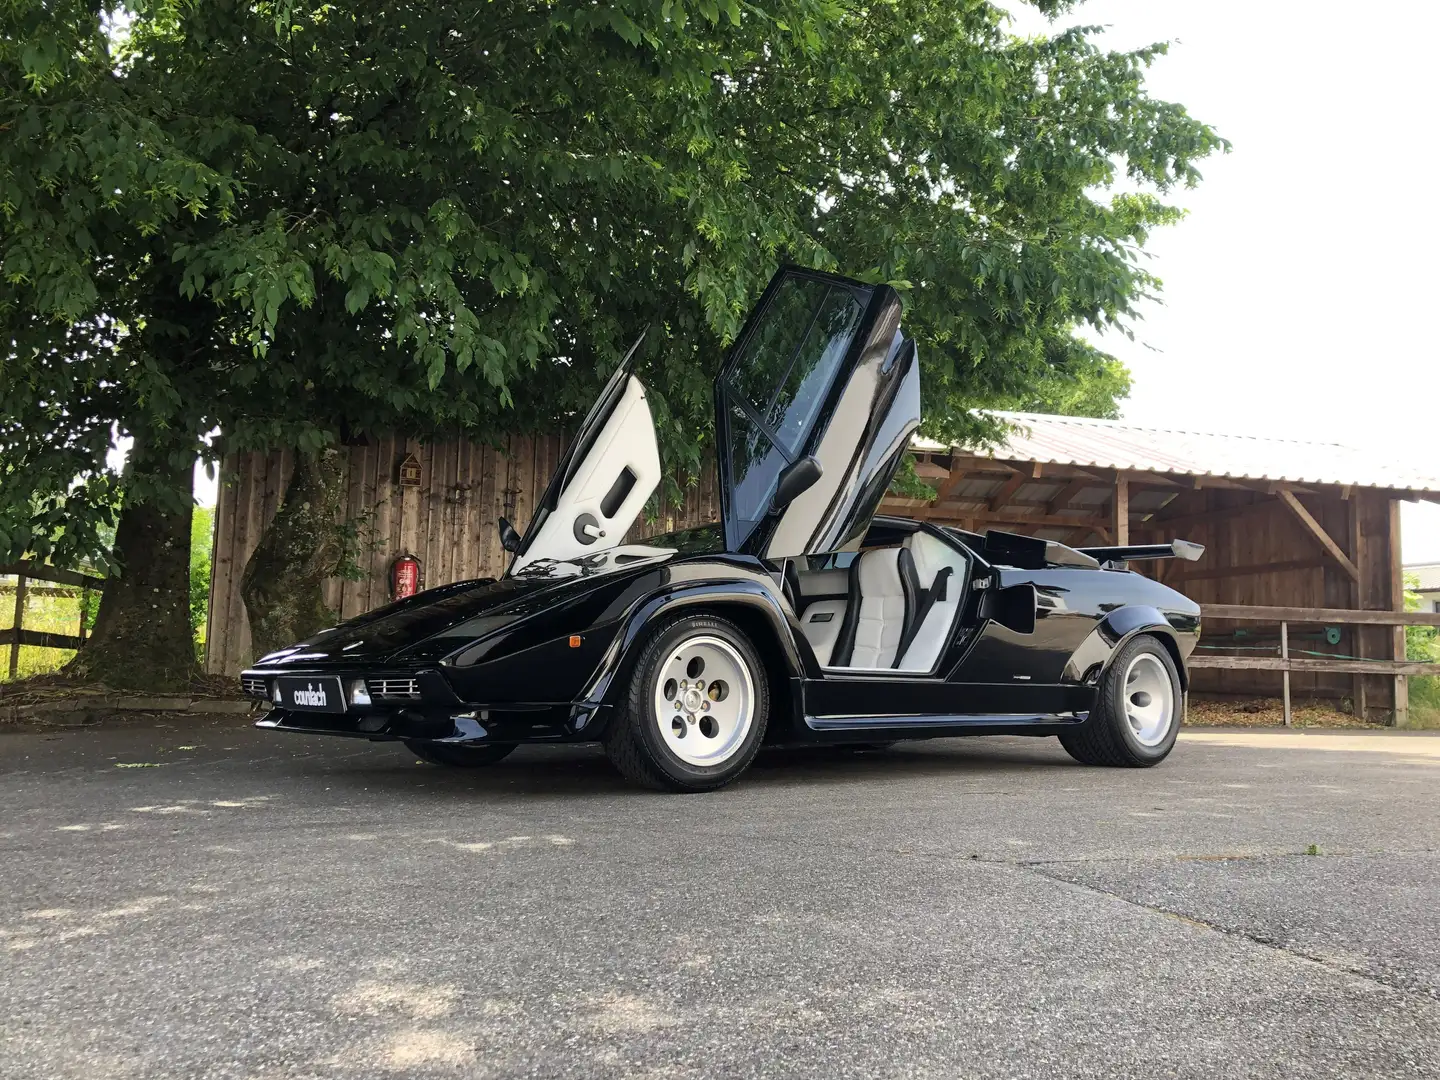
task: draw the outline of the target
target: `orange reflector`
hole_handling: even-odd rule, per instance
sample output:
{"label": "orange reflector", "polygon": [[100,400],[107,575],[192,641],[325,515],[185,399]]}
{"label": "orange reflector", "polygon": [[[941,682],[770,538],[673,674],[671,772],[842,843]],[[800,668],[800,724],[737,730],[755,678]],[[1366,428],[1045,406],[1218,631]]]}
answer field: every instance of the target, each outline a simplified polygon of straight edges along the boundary
{"label": "orange reflector", "polygon": [[569,647],[574,648],[580,647],[582,639],[580,635],[571,635],[569,638]]}

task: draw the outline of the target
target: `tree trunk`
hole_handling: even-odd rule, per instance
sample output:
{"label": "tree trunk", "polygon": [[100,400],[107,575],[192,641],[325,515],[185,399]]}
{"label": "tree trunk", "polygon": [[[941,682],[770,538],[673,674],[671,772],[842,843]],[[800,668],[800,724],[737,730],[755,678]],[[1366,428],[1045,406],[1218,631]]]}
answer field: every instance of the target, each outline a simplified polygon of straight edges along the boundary
{"label": "tree trunk", "polygon": [[336,571],[344,549],[339,519],[343,506],[342,455],[337,449],[327,448],[313,455],[298,451],[294,469],[282,504],[247,563],[241,582],[241,593],[247,611],[255,659],[306,638],[334,623],[335,615],[324,604],[323,585]]}
{"label": "tree trunk", "polygon": [[138,436],[126,467],[125,501],[117,526],[114,554],[121,571],[107,582],[90,639],[65,669],[68,675],[116,688],[161,692],[186,692],[199,671],[189,608],[193,462],[183,453],[150,452]]}

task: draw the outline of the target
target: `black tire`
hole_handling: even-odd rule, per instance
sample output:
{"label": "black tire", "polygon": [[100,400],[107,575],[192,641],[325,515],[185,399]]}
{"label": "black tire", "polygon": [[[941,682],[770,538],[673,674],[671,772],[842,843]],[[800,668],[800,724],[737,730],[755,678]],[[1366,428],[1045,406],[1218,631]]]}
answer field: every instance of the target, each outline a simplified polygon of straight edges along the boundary
{"label": "black tire", "polygon": [[[606,755],[619,772],[634,783],[653,789],[688,793],[712,791],[732,782],[750,766],[762,743],[769,714],[770,690],[764,666],[750,639],[734,624],[718,616],[682,616],[658,627],[639,650],[630,669],[626,698],[611,720],[602,739]],[[754,705],[749,729],[734,750],[721,764],[703,766],[684,761],[665,744],[654,702],[656,682],[676,647],[697,636],[716,637],[728,643],[745,663],[753,687]]]}
{"label": "black tire", "polygon": [[[1162,761],[1173,748],[1183,716],[1185,702],[1174,660],[1164,645],[1151,635],[1141,635],[1132,639],[1115,654],[1098,688],[1096,708],[1077,730],[1059,736],[1062,747],[1076,760],[1084,764],[1114,767],[1150,767]],[[1147,745],[1138,738],[1127,717],[1125,678],[1133,665],[1140,656],[1154,657],[1169,679],[1172,705],[1169,729],[1157,744]]]}
{"label": "black tire", "polygon": [[506,757],[516,749],[516,744],[485,744],[473,746],[427,742],[416,740],[404,740],[405,747],[418,758],[431,764],[466,768],[487,766],[498,762]]}

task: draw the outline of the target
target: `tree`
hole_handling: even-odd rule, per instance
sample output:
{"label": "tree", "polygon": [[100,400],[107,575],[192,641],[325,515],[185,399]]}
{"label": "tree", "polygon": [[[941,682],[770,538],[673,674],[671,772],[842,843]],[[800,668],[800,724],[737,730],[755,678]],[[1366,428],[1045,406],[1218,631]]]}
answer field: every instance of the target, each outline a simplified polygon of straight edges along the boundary
{"label": "tree", "polygon": [[[308,470],[330,445],[366,430],[473,430],[567,424],[642,325],[654,325],[643,360],[667,458],[680,468],[698,468],[717,354],[782,258],[892,282],[909,291],[907,323],[921,340],[928,434],[953,437],[981,432],[970,409],[1072,394],[1076,408],[1100,408],[1122,381],[1113,364],[1072,336],[1073,327],[1122,325],[1157,284],[1135,261],[1150,228],[1176,220],[1162,193],[1196,180],[1195,162],[1224,144],[1202,123],[1144,93],[1143,72],[1164,46],[1128,53],[1100,52],[1084,29],[1027,41],[1008,34],[1000,11],[982,0],[558,1],[546,6],[466,0],[435,4],[136,3],[124,33],[105,30],[105,6],[18,0],[6,9],[0,120],[44,153],[0,144],[0,164],[22,193],[5,206],[0,303],[11,337],[0,417],[7,469],[24,478],[25,496],[0,494],[0,545],[84,552],[96,520],[148,514],[182,537],[178,460],[218,425],[222,449],[290,445]],[[164,665],[131,663],[136,619],[95,638],[91,671],[153,679]],[[112,424],[144,446],[119,493],[103,476],[99,450]],[[286,544],[285,566],[324,567],[315,550]],[[1124,171],[1142,193],[1098,197]],[[64,435],[53,443],[26,435],[41,416]],[[123,575],[141,574],[137,553],[116,544]],[[140,601],[117,589],[115,607]]]}

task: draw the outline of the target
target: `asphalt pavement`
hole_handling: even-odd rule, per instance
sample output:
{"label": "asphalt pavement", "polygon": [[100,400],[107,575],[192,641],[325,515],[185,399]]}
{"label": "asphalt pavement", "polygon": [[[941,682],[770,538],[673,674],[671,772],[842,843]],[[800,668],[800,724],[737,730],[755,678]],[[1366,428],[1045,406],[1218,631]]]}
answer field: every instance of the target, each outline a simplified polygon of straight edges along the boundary
{"label": "asphalt pavement", "polygon": [[227,719],[0,733],[0,1078],[30,1078],[721,1077],[1165,1077],[1440,1077],[1440,738],[1419,734],[1186,732],[1167,764],[1145,772],[1079,767],[1050,739],[933,740],[878,752],[766,752],[743,781],[714,795],[665,796],[628,788],[594,748],[526,748],[491,769],[456,772],[418,763],[397,746],[266,733]]}

